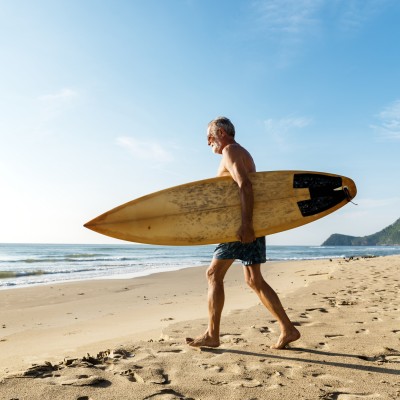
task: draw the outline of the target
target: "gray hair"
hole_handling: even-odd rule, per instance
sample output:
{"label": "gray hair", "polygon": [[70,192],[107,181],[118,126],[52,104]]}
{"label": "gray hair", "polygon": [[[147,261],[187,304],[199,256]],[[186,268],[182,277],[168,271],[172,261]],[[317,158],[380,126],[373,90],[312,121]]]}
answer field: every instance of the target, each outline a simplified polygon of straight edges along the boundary
{"label": "gray hair", "polygon": [[230,136],[234,138],[235,136],[235,128],[231,121],[227,118],[222,116],[220,116],[210,122],[207,126],[211,128],[211,133],[212,131],[213,135],[218,128],[223,128],[226,133]]}

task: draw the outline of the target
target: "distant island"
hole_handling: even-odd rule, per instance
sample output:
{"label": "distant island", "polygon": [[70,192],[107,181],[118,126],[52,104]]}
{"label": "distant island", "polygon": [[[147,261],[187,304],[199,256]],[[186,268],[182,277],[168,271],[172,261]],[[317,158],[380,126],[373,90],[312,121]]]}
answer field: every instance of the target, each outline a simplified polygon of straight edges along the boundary
{"label": "distant island", "polygon": [[382,245],[400,245],[400,217],[396,222],[389,226],[378,232],[368,236],[360,237],[351,236],[340,234],[334,234],[329,237],[321,246],[366,246],[373,245],[371,246]]}

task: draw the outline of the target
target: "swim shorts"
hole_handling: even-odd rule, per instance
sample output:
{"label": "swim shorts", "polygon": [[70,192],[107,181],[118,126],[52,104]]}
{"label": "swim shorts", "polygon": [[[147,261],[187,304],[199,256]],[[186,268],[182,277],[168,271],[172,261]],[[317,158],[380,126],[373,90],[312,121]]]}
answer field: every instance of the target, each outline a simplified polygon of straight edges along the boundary
{"label": "swim shorts", "polygon": [[260,264],[266,262],[266,248],[265,237],[258,237],[254,242],[250,243],[241,243],[240,241],[224,243],[219,244],[214,251],[214,259],[237,259],[241,260],[244,266],[249,266],[255,264]]}

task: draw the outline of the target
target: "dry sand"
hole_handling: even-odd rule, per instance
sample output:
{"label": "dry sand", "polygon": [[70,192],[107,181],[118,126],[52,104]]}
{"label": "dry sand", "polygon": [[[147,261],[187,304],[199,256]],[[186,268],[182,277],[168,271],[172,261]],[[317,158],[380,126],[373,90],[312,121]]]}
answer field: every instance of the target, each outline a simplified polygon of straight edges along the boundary
{"label": "dry sand", "polygon": [[279,336],[278,326],[244,282],[240,265],[233,265],[226,277],[226,302],[222,322],[222,346],[217,349],[192,349],[183,342],[185,337],[203,333],[207,324],[205,266],[129,280],[100,280],[0,291],[0,399],[28,400],[43,399],[99,400],[150,399],[154,400],[191,399],[321,399],[325,400],[388,399],[400,398],[400,316],[399,312],[400,256],[264,264],[263,269],[265,278],[278,293],[290,317],[302,332],[302,338],[283,351],[268,348]]}

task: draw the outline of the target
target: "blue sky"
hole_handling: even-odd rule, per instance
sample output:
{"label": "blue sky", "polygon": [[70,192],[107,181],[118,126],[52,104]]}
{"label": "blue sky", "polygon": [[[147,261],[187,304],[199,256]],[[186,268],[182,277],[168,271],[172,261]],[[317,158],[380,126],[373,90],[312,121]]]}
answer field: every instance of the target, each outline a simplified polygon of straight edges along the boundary
{"label": "blue sky", "polygon": [[259,170],[310,170],[336,173],[353,178],[358,186],[357,206],[350,204],[327,217],[306,226],[268,237],[269,244],[320,244],[332,233],[367,235],[382,229],[400,217],[400,54],[398,50],[400,2],[393,0],[152,0],[145,1],[99,0],[1,0],[0,5],[0,174],[2,220],[0,226],[0,242],[95,243],[115,243],[119,242],[82,228],[84,222],[126,201],[167,187],[214,176],[219,162],[206,143],[206,124],[217,115],[227,115],[236,126],[237,141],[251,152]]}

